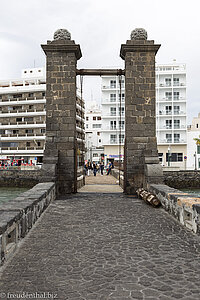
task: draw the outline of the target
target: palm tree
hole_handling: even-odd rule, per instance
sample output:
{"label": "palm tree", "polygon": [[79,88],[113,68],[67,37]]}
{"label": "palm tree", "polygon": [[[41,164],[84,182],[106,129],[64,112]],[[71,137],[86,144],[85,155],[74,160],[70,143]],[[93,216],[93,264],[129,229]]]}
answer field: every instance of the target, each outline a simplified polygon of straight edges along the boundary
{"label": "palm tree", "polygon": [[199,138],[194,138],[195,142],[196,140],[196,145],[200,145],[200,135]]}

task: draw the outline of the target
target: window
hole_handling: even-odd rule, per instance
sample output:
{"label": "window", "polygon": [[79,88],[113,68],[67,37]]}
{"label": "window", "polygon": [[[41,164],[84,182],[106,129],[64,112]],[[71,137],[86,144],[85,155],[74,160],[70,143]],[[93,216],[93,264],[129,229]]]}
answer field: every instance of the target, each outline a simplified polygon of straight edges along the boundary
{"label": "window", "polygon": [[29,105],[29,109],[33,109],[34,106],[33,105]]}
{"label": "window", "polygon": [[34,93],[30,93],[29,92],[28,97],[34,97]]}
{"label": "window", "polygon": [[111,116],[116,116],[116,107],[112,107],[111,106],[110,111]]}
{"label": "window", "polygon": [[161,164],[163,161],[163,153],[158,153],[159,161]]}
{"label": "window", "polygon": [[180,141],[180,134],[174,133],[174,141],[175,143],[179,143]]}
{"label": "window", "polygon": [[180,127],[180,120],[174,120],[174,129],[179,129]]}
{"label": "window", "polygon": [[41,129],[41,133],[45,133],[46,131],[46,129]]}
{"label": "window", "polygon": [[172,134],[166,134],[166,139],[167,143],[171,143],[172,141]]}
{"label": "window", "polygon": [[121,86],[123,89],[125,84],[124,80],[121,80]]}
{"label": "window", "polygon": [[97,120],[101,120],[101,119],[100,115],[98,118],[97,116]]}
{"label": "window", "polygon": [[33,117],[25,117],[24,120],[26,122],[33,122]]}
{"label": "window", "polygon": [[98,153],[93,153],[93,157],[98,157]]}
{"label": "window", "polygon": [[26,147],[30,147],[30,142],[26,142]]}
{"label": "window", "polygon": [[0,147],[2,148],[6,148],[10,147],[14,148],[18,147],[18,143],[14,142],[0,142]]}
{"label": "window", "polygon": [[22,118],[16,118],[16,122],[22,122]]}
{"label": "window", "polygon": [[124,116],[124,110],[125,112],[124,107],[121,107],[121,111],[119,106],[119,116],[121,113],[121,116]]}
{"label": "window", "polygon": [[41,142],[39,141],[37,141],[37,146],[40,147],[41,146]]}
{"label": "window", "polygon": [[171,86],[171,78],[165,78],[165,85],[167,86]]}
{"label": "window", "polygon": [[93,117],[93,120],[96,120],[96,117]]}
{"label": "window", "polygon": [[174,100],[179,100],[179,92],[176,92],[175,90],[174,95]]}
{"label": "window", "polygon": [[126,123],[123,121],[119,121],[119,127],[120,129],[124,129],[124,125]]}
{"label": "window", "polygon": [[46,93],[44,92],[42,92],[42,96],[45,97],[46,95]]}
{"label": "window", "polygon": [[86,124],[86,129],[88,129],[88,124]]}
{"label": "window", "polygon": [[5,134],[5,130],[1,129],[0,130],[0,134]]}
{"label": "window", "polygon": [[116,130],[116,121],[110,121],[110,129],[112,130]]}
{"label": "window", "polygon": [[112,134],[110,136],[110,143],[113,144],[117,142],[117,136]]}
{"label": "window", "polygon": [[[121,95],[121,99],[124,103],[125,97],[125,93],[122,93]],[[119,94],[119,102],[120,100],[120,92]]]}
{"label": "window", "polygon": [[172,120],[167,120],[165,121],[166,125],[166,129],[171,129],[172,127]]}
{"label": "window", "polygon": [[101,128],[101,124],[93,124],[93,126],[91,127],[96,128]]}
{"label": "window", "polygon": [[13,130],[13,134],[18,134],[19,132],[19,130]]}
{"label": "window", "polygon": [[13,98],[22,98],[22,94],[13,94]]}
{"label": "window", "polygon": [[168,100],[172,100],[172,92],[165,92],[165,98]]}
{"label": "window", "polygon": [[110,87],[112,88],[116,88],[116,80],[111,80],[110,83]]}
{"label": "window", "polygon": [[197,154],[200,154],[200,145],[197,145]]}
{"label": "window", "polygon": [[179,78],[174,77],[173,82],[174,86],[179,86]]}
{"label": "window", "polygon": [[183,161],[183,153],[166,153],[166,161],[169,162],[167,161],[174,162],[179,162]]}
{"label": "window", "polygon": [[97,135],[100,136],[100,132],[97,132]]}
{"label": "window", "polygon": [[116,94],[110,94],[110,102],[116,102]]}
{"label": "window", "polygon": [[172,113],[172,106],[166,106],[165,108],[167,116],[168,115]]}
{"label": "window", "polygon": [[86,121],[90,120],[89,119],[89,117],[86,117]]}
{"label": "window", "polygon": [[120,134],[122,135],[119,134],[119,140],[120,143],[124,143],[124,134]]}
{"label": "window", "polygon": [[99,143],[101,143],[101,139],[99,139]]}
{"label": "window", "polygon": [[174,106],[174,114],[179,114],[180,112],[180,106]]}
{"label": "window", "polygon": [[25,130],[26,134],[29,133],[33,133],[33,129],[27,129]]}
{"label": "window", "polygon": [[196,124],[196,128],[198,128],[198,124]]}

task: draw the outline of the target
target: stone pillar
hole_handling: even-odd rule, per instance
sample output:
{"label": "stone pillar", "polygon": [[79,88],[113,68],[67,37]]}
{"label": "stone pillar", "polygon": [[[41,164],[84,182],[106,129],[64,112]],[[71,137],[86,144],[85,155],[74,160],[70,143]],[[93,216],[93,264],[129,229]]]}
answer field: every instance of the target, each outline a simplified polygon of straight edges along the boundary
{"label": "stone pillar", "polygon": [[148,183],[152,181],[155,183],[162,181],[162,169],[159,163],[157,150],[155,118],[155,56],[160,46],[156,44],[151,40],[147,40],[147,32],[143,29],[139,28],[132,31],[131,35],[131,39],[121,46],[120,57],[125,60],[125,127],[126,125],[125,137],[126,141],[125,146],[125,160],[124,164],[125,182],[125,192],[129,194],[134,193],[140,187],[147,187]]}
{"label": "stone pillar", "polygon": [[69,32],[64,29],[60,29],[55,32],[53,41],[47,41],[47,44],[41,46],[46,55],[46,87],[46,141],[43,168],[44,177],[47,173],[46,180],[55,180],[57,184],[57,191],[58,195],[62,195],[68,193],[76,192],[76,70],[77,60],[82,57],[80,46],[73,41]]}

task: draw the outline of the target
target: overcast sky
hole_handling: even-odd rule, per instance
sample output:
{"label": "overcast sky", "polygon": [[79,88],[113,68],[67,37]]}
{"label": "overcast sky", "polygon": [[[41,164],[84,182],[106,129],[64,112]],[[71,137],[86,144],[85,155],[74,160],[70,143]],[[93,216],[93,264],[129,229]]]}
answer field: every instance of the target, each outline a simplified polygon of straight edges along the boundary
{"label": "overcast sky", "polygon": [[[124,67],[124,63],[119,56],[120,46],[130,38],[131,31],[138,27],[146,28],[149,38],[162,45],[156,57],[156,63],[171,63],[173,59],[181,63],[186,63],[187,71],[188,124],[191,122],[191,118],[200,112],[200,58],[200,0],[170,0],[166,1],[158,0],[47,0],[1,0],[0,21],[0,80],[4,79],[17,78],[21,77],[21,68],[40,67],[45,65],[45,56],[40,46],[53,38],[53,33],[60,28],[68,29],[76,43],[80,44],[83,56],[78,63],[78,68]],[[84,96],[89,100],[99,100],[100,94],[100,78],[84,78]]]}

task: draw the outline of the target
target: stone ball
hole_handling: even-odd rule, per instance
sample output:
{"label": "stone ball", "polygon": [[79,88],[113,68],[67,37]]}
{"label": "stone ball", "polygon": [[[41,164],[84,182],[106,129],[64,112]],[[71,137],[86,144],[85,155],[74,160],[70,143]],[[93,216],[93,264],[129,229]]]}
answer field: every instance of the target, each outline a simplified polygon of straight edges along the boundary
{"label": "stone ball", "polygon": [[65,29],[57,29],[59,30],[55,31],[54,36],[54,40],[71,40],[71,35],[69,31]]}
{"label": "stone ball", "polygon": [[134,29],[131,33],[131,40],[147,40],[147,31],[145,29],[141,28],[138,28]]}

